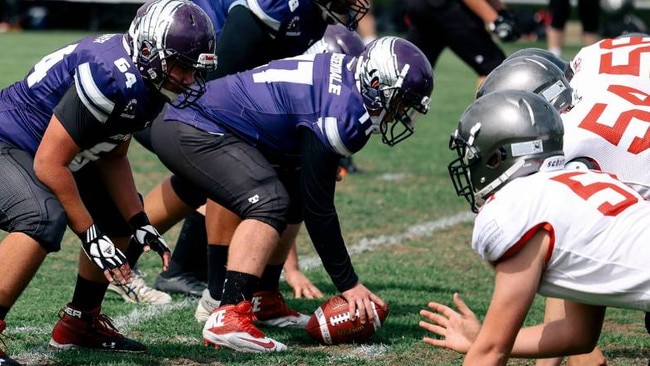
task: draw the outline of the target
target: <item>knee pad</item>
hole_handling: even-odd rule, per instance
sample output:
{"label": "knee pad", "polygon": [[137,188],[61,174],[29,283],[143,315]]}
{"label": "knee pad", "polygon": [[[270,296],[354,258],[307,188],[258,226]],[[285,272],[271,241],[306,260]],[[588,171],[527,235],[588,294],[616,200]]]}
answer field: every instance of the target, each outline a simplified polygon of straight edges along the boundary
{"label": "knee pad", "polygon": [[[287,217],[289,210],[289,197],[285,190],[280,186],[282,189],[277,191],[267,190],[261,190],[267,192],[264,196],[254,193],[247,197],[239,206],[240,217],[244,219],[255,219],[263,222],[271,226],[280,234],[285,230],[287,223]],[[274,194],[267,194],[272,191]]]}
{"label": "knee pad", "polygon": [[22,232],[34,238],[48,253],[60,251],[61,242],[67,226],[67,216],[59,201],[54,198],[49,198],[43,202],[35,203],[40,207],[36,208],[34,207],[24,210],[25,214],[21,215],[10,231],[15,232]]}

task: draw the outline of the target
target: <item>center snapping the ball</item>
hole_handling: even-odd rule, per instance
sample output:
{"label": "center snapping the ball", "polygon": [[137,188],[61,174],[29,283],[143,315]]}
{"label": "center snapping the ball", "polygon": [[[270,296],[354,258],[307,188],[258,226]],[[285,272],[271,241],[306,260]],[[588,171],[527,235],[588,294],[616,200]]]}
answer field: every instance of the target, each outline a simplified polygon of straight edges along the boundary
{"label": "center snapping the ball", "polygon": [[347,302],[341,295],[337,295],[323,302],[315,311],[309,320],[305,329],[310,336],[321,343],[327,345],[346,343],[362,342],[371,337],[381,326],[388,315],[388,311],[385,311],[372,301],[374,317],[373,323],[368,321],[362,325],[358,316],[352,322],[350,319]]}

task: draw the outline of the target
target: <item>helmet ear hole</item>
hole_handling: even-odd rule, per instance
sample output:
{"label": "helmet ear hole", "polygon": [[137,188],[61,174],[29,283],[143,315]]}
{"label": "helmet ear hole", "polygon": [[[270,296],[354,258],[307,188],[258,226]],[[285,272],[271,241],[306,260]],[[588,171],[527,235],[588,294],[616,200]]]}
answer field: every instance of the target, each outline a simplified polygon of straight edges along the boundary
{"label": "helmet ear hole", "polygon": [[149,48],[147,43],[145,41],[141,47],[141,55],[146,58],[148,58],[151,56],[151,52],[150,48]]}
{"label": "helmet ear hole", "polygon": [[494,169],[498,168],[505,159],[507,155],[505,150],[503,147],[499,147],[487,160],[486,162],[486,166],[490,168]]}

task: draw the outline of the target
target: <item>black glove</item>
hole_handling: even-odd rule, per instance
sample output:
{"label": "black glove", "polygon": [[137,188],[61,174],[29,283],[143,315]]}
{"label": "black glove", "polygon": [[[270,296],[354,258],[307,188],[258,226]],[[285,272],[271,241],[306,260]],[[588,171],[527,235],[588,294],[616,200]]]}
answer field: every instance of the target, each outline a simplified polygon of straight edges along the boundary
{"label": "black glove", "polygon": [[516,41],[521,36],[514,18],[508,10],[503,9],[498,11],[498,15],[497,19],[493,23],[489,25],[490,30],[503,42],[511,42]]}
{"label": "black glove", "polygon": [[85,253],[91,261],[93,261],[101,270],[112,270],[121,267],[126,261],[126,257],[119,249],[115,247],[111,240],[105,235],[93,224],[82,233],[78,235],[82,242],[82,247]]}
{"label": "black glove", "polygon": [[162,257],[165,252],[170,252],[170,248],[164,239],[155,228],[151,225],[147,216],[144,212],[140,212],[132,217],[128,222],[133,231],[133,239],[142,246],[148,246],[156,252]]}

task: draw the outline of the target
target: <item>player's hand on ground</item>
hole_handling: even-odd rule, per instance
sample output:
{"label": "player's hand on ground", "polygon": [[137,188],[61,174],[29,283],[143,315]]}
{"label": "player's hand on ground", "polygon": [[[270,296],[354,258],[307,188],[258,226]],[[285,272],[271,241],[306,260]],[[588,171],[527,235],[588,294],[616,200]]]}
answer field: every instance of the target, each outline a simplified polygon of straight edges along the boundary
{"label": "player's hand on ground", "polygon": [[453,350],[465,354],[469,349],[479,332],[481,325],[474,313],[461,299],[459,295],[455,293],[453,298],[457,311],[445,305],[435,302],[430,302],[428,305],[431,311],[424,309],[420,311],[420,315],[426,319],[419,322],[420,327],[439,336],[441,338],[424,337],[423,341],[428,344]]}
{"label": "player's hand on ground", "polygon": [[359,282],[349,290],[342,292],[342,296],[345,298],[349,305],[349,312],[351,315],[351,320],[355,320],[357,315],[358,315],[362,324],[374,321],[374,309],[371,301],[386,311],[388,311],[388,304],[379,297],[373,293],[362,284]]}
{"label": "player's hand on ground", "polygon": [[302,271],[298,270],[293,270],[287,271],[286,268],[284,273],[286,281],[293,290],[293,294],[295,298],[302,298],[303,296],[308,299],[320,298],[324,297],[322,293],[305,275]]}
{"label": "player's hand on ground", "polygon": [[105,276],[109,282],[114,281],[121,284],[130,282],[131,278],[131,271],[125,256],[113,243],[108,236],[102,233],[96,225],[92,224],[88,229],[78,235],[82,242],[82,248],[89,259],[103,271]]}
{"label": "player's hand on ground", "polygon": [[162,268],[165,272],[169,267],[171,252],[169,246],[161,235],[150,223],[148,218],[144,212],[140,212],[134,216],[128,221],[133,231],[133,237],[134,241],[143,246],[143,250],[147,252],[153,249],[162,259],[163,264]]}

